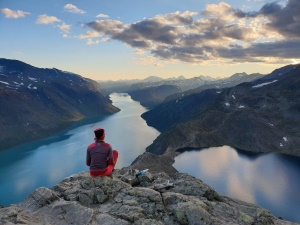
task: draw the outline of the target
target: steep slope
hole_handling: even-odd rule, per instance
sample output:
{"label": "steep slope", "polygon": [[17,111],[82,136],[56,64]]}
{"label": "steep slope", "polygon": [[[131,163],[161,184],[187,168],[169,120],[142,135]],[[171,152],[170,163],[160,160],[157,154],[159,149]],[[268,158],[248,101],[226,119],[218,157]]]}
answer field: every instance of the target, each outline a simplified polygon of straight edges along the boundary
{"label": "steep slope", "polygon": [[183,97],[179,99],[166,102],[149,111],[142,115],[149,125],[155,127],[163,132],[146,151],[162,154],[166,151],[175,153],[177,149],[193,147],[198,148],[227,145],[248,151],[261,152],[280,152],[295,155],[300,155],[299,145],[300,141],[300,66],[293,65],[286,73],[275,77],[270,75],[270,79],[258,80],[251,82],[241,84],[231,88],[221,90],[213,89]]}
{"label": "steep slope", "polygon": [[181,91],[179,87],[172,85],[160,85],[162,86],[152,87],[146,88],[128,92],[128,93],[132,98],[133,99],[140,102],[141,104],[142,105],[148,107],[152,107],[159,104],[164,101],[166,97],[175,93],[177,93]]}
{"label": "steep slope", "polygon": [[0,128],[0,149],[5,149],[18,144],[47,136],[65,127],[74,121],[77,121],[86,117],[98,116],[115,112],[119,110],[111,104],[111,101],[101,93],[97,82],[82,77],[78,75],[66,72],[56,69],[40,69],[19,61],[15,60],[0,59],[0,98],[1,104],[0,115],[1,119]]}

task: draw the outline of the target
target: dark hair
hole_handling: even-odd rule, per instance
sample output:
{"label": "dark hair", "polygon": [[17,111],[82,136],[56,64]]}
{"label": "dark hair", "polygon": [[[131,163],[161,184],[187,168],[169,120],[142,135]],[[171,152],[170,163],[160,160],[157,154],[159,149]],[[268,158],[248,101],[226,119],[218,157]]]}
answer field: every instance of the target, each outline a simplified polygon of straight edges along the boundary
{"label": "dark hair", "polygon": [[97,139],[103,138],[102,137],[104,133],[104,129],[98,128],[100,129],[96,129],[94,132]]}

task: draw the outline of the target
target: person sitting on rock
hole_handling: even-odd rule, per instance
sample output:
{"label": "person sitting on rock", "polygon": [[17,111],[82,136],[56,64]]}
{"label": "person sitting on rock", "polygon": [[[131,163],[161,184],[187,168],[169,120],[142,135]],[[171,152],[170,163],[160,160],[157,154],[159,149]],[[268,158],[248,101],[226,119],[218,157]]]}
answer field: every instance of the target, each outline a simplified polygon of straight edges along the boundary
{"label": "person sitting on rock", "polygon": [[97,128],[99,129],[94,130],[95,138],[94,137],[95,142],[89,145],[87,149],[86,161],[86,165],[90,167],[90,174],[92,177],[103,176],[109,176],[112,172],[113,171],[118,158],[118,153],[116,150],[112,150],[112,149],[111,145],[105,142],[104,143],[105,134],[105,130],[101,128]]}

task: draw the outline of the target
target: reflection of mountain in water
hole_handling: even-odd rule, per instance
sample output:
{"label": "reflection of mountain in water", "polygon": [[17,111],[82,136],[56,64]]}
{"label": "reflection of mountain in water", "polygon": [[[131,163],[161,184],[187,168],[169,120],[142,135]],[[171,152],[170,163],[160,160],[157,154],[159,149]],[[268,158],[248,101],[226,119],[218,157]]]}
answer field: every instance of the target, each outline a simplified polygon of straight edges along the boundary
{"label": "reflection of mountain in water", "polygon": [[291,221],[300,221],[300,210],[299,206],[300,198],[299,192],[300,178],[300,158],[275,153],[263,154],[244,154],[245,152],[239,151],[227,146],[204,149],[197,151],[193,151],[185,152],[175,158],[174,167],[181,172],[187,173],[200,179],[215,188],[218,193],[241,200],[254,203],[268,209],[275,215]]}

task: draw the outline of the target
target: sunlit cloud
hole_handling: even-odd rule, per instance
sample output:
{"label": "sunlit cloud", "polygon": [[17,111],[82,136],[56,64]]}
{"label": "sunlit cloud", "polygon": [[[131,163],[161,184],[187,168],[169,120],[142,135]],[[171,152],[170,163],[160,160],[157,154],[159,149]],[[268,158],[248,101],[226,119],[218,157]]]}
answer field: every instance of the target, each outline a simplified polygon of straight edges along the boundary
{"label": "sunlit cloud", "polygon": [[60,25],[58,25],[59,28],[62,32],[64,38],[68,38],[69,36],[70,31],[71,27],[71,25],[63,23]]}
{"label": "sunlit cloud", "polygon": [[70,33],[71,25],[63,23],[63,24],[57,26],[65,33]]}
{"label": "sunlit cloud", "polygon": [[61,22],[61,20],[54,16],[49,16],[45,14],[41,15],[39,15],[38,19],[36,21],[37,24],[50,24],[58,22]]}
{"label": "sunlit cloud", "polygon": [[25,17],[25,16],[30,14],[29,12],[25,12],[20,10],[13,11],[13,10],[6,8],[2,9],[0,9],[0,11],[4,14],[6,18],[11,18],[16,19],[20,18]]}
{"label": "sunlit cloud", "polygon": [[286,64],[294,62],[296,58],[300,58],[300,17],[298,12],[300,11],[300,2],[297,0],[289,0],[284,4],[277,2],[267,3],[257,11],[246,12],[240,9],[236,9],[226,3],[222,2],[218,4],[208,4],[204,10],[200,13],[190,11],[169,13],[159,15],[129,24],[114,20],[97,20],[87,24],[88,27],[104,36],[106,36],[112,40],[117,40],[122,42],[129,46],[149,53],[153,57],[137,59],[137,63],[145,64],[154,63],[154,58],[168,62],[179,61],[194,64],[205,64],[209,62],[221,62],[229,64],[256,62],[266,64]]}
{"label": "sunlit cloud", "polygon": [[109,16],[105,14],[99,14],[95,17],[100,18],[109,18]]}
{"label": "sunlit cloud", "polygon": [[74,5],[70,4],[66,4],[64,7],[65,11],[73,13],[83,14],[86,12],[80,9]]}
{"label": "sunlit cloud", "polygon": [[111,39],[110,38],[104,37],[103,39],[102,37],[102,42],[107,42]]}
{"label": "sunlit cloud", "polygon": [[144,50],[140,49],[136,49],[135,48],[134,53],[139,55],[143,55],[147,52]]}
{"label": "sunlit cloud", "polygon": [[98,44],[101,42],[98,40],[94,40],[96,41],[92,40],[94,39],[88,38],[87,43],[87,45],[91,45]]}
{"label": "sunlit cloud", "polygon": [[83,34],[78,36],[79,39],[86,39],[95,38],[101,36],[99,33],[100,32],[94,31],[87,31],[87,32]]}

